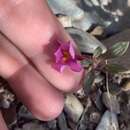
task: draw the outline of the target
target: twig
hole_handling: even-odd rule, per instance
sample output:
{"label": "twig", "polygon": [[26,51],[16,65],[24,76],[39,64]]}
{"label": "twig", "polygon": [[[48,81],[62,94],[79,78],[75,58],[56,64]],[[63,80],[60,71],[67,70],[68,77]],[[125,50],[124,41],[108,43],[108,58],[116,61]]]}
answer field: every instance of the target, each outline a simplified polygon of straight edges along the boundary
{"label": "twig", "polygon": [[[108,96],[110,103],[110,114],[111,112],[110,117],[111,124],[114,130],[116,130],[116,128],[115,124],[113,124],[112,118],[113,120],[112,115],[112,111],[113,113],[112,109],[113,111],[111,100],[111,95],[109,89],[109,75],[107,71],[106,72],[106,87]],[[108,62],[108,61],[106,60],[105,62],[107,66]]]}
{"label": "twig", "polygon": [[[112,112],[111,97],[111,95],[109,89],[109,76],[107,70],[106,73],[106,86],[108,97],[110,101],[110,111]],[[106,59],[106,62],[105,60],[107,66],[108,62]]]}

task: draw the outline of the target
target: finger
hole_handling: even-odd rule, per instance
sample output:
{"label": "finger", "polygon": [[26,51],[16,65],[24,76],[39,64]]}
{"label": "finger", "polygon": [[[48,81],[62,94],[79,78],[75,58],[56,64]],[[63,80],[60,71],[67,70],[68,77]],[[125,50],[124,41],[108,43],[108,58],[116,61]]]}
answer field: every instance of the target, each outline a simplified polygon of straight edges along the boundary
{"label": "finger", "polygon": [[6,39],[1,35],[0,36],[0,61],[1,59],[0,66],[0,73],[3,77],[7,79],[11,86],[13,90],[16,94],[19,99],[23,102],[36,117],[42,120],[50,120],[56,118],[61,112],[63,108],[64,104],[64,98],[61,92],[60,92],[52,86],[29,64],[22,54]]}
{"label": "finger", "polygon": [[3,130],[8,130],[8,129],[2,116],[1,111],[0,114],[0,129]]}
{"label": "finger", "polygon": [[2,17],[0,21],[0,28],[4,34],[14,42],[16,46],[22,50],[33,62],[39,70],[42,75],[46,77],[46,79],[59,89],[62,90],[67,91],[71,91],[77,89],[78,89],[79,85],[82,75],[82,71],[77,73],[78,72],[74,72],[67,68],[63,73],[60,73],[55,70],[52,66],[53,62],[53,58],[52,54],[54,53],[55,45],[55,41],[58,40],[65,41],[72,40],[65,32],[61,26],[57,21],[50,11],[46,3],[46,1],[40,0],[31,0],[25,1],[27,0],[22,0],[22,3],[21,3],[10,11],[6,14],[6,17]]}

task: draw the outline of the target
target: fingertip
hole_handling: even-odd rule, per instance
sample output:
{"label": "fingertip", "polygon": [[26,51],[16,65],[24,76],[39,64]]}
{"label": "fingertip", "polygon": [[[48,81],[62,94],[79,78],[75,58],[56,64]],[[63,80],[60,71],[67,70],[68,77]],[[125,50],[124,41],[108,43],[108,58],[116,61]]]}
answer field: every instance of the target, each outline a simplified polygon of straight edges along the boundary
{"label": "fingertip", "polygon": [[[78,91],[81,87],[81,82],[83,73],[83,69],[81,72],[73,72],[73,74],[71,73],[72,74],[68,76],[66,75],[64,76],[64,80],[60,81],[61,83],[60,82],[61,86],[62,87],[60,87],[62,91],[67,92],[73,92]],[[68,71],[67,69],[66,71]],[[69,71],[71,71],[70,69]]]}
{"label": "fingertip", "polygon": [[64,99],[63,94],[60,98],[56,99],[52,99],[48,102],[46,106],[45,107],[45,103],[41,101],[34,104],[35,105],[30,106],[30,110],[35,117],[40,120],[45,121],[49,121],[53,120],[59,116],[62,112],[64,107]]}

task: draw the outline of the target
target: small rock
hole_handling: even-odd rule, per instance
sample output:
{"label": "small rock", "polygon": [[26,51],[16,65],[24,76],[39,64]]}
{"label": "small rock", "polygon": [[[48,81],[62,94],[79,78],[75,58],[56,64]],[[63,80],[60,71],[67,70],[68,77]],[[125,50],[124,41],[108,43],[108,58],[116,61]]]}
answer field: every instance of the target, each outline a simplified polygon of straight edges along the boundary
{"label": "small rock", "polygon": [[108,4],[112,2],[112,0],[100,0],[100,2],[103,6],[107,6]]}
{"label": "small rock", "polygon": [[102,75],[98,72],[96,74],[95,72],[95,77],[94,84],[99,84],[100,83],[104,80],[104,76]]}
{"label": "small rock", "polygon": [[9,103],[11,102],[5,99],[4,99],[0,102],[0,106],[3,108],[8,109],[9,108],[11,103]]}
{"label": "small rock", "polygon": [[99,41],[94,37],[88,33],[80,30],[78,29],[70,28],[65,29],[67,30],[67,31],[72,37],[78,46],[81,51],[81,52],[88,53],[92,53],[90,54],[94,53],[95,49],[98,47],[100,47],[103,51],[103,53],[106,52],[106,47]]}
{"label": "small rock", "polygon": [[10,107],[13,102],[14,102],[15,98],[14,94],[8,89],[9,87],[9,85],[7,81],[0,77],[0,107],[2,108],[6,108],[6,109]]}
{"label": "small rock", "polygon": [[14,101],[15,99],[14,100],[14,95],[9,92],[8,90],[4,89],[4,91],[1,95],[0,93],[0,107],[7,109],[9,108]]}
{"label": "small rock", "polygon": [[94,112],[90,114],[90,122],[97,123],[100,121],[101,116],[98,112]]}
{"label": "small rock", "polygon": [[92,30],[91,35],[97,36],[101,36],[103,34],[104,30],[104,28],[100,26],[98,26]]}
{"label": "small rock", "polygon": [[109,90],[112,95],[119,95],[117,94],[121,93],[121,88],[119,84],[118,83],[114,83],[113,81],[111,82],[109,82]]}
{"label": "small rock", "polygon": [[104,111],[104,106],[101,99],[102,99],[102,92],[99,88],[96,92],[91,94],[91,98],[95,105],[98,109],[98,110],[103,111]]}
{"label": "small rock", "polygon": [[99,1],[97,0],[91,0],[93,4],[93,5],[98,6],[100,5]]}
{"label": "small rock", "polygon": [[73,19],[75,20],[72,20],[72,26],[76,28],[81,30],[86,31],[92,26],[93,23],[94,25],[94,21],[91,15],[92,14],[84,13],[83,17],[79,20],[75,19],[77,20]]}
{"label": "small rock", "polygon": [[[113,112],[117,113],[118,115],[120,112],[120,106],[116,96],[111,94],[109,94],[106,92],[104,92],[102,96],[102,99],[104,104],[107,108]],[[110,97],[109,98],[109,96],[110,96]]]}
{"label": "small rock", "polygon": [[71,119],[75,122],[77,122],[81,116],[83,112],[84,109],[82,104],[80,102],[74,95],[70,94],[71,95],[67,95],[65,103],[65,111]]}
{"label": "small rock", "polygon": [[128,71],[124,72],[121,73],[121,74],[122,80],[123,78],[126,79],[130,78],[130,68]]}
{"label": "small rock", "polygon": [[34,123],[26,123],[28,124],[24,124],[22,128],[17,128],[14,130],[47,130],[43,128],[42,125],[41,125]]}
{"label": "small rock", "polygon": [[99,124],[96,129],[97,130],[119,130],[119,127],[117,118],[116,114],[113,113],[109,111],[106,111],[103,116]]}
{"label": "small rock", "polygon": [[78,7],[75,0],[55,0],[51,1],[53,0],[48,0],[48,3],[50,7],[55,14],[61,14],[69,16],[73,17],[71,18],[74,19],[78,19],[78,20],[83,17],[84,13],[84,11]]}
{"label": "small rock", "polygon": [[9,127],[13,125],[15,122],[16,124],[17,118],[16,107],[12,106],[14,107],[10,107],[9,109],[4,109],[0,110],[2,111],[2,114],[6,123],[8,126]]}
{"label": "small rock", "polygon": [[0,93],[3,93],[4,92],[4,88],[2,86],[1,88],[2,83],[0,81]]}
{"label": "small rock", "polygon": [[64,113],[63,113],[59,116],[58,121],[58,125],[60,130],[69,130],[68,126],[67,125],[67,124]]}
{"label": "small rock", "polygon": [[79,89],[76,93],[76,95],[80,98],[84,98],[85,97],[85,93],[83,87],[80,88],[82,89]]}
{"label": "small rock", "polygon": [[128,0],[127,3],[128,7],[130,7],[130,0]]}
{"label": "small rock", "polygon": [[129,91],[130,89],[130,80],[128,81],[123,85],[122,90],[125,91]]}
{"label": "small rock", "polygon": [[59,16],[58,19],[63,26],[64,27],[72,27],[72,21],[71,17],[67,16]]}
{"label": "small rock", "polygon": [[18,115],[20,118],[33,119],[37,119],[31,114],[33,113],[29,112],[27,108],[23,105],[19,108]]}
{"label": "small rock", "polygon": [[84,112],[81,119],[78,123],[77,128],[77,130],[95,130],[96,127],[101,118],[101,114],[100,113],[97,109],[93,103],[90,98],[87,98],[87,100]]}
{"label": "small rock", "polygon": [[85,31],[89,29],[92,25],[93,24],[95,23],[95,19],[92,16],[92,15],[86,12],[78,6],[78,2],[77,2],[74,0],[55,0],[51,1],[53,0],[48,0],[49,5],[52,10],[54,13],[55,14],[61,14],[67,16],[71,18],[72,25],[73,27],[81,29]]}
{"label": "small rock", "polygon": [[121,74],[116,74],[112,77],[112,81],[117,84],[121,84],[123,78]]}
{"label": "small rock", "polygon": [[75,19],[77,20],[71,18],[73,17],[70,16],[61,16],[61,14],[58,18],[58,19],[63,26],[64,27],[72,27],[83,30],[84,31],[88,30],[91,26],[93,22],[93,20],[90,15],[85,13],[81,19],[79,20]]}
{"label": "small rock", "polygon": [[47,124],[48,128],[51,129],[56,130],[57,128],[57,120],[51,120],[53,121],[48,121]]}

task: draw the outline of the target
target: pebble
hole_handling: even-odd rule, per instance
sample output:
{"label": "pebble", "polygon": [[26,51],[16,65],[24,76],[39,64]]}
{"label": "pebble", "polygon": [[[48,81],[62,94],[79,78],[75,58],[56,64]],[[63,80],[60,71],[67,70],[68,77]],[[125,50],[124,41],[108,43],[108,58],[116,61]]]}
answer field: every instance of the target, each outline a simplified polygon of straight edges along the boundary
{"label": "pebble", "polygon": [[101,116],[98,112],[94,112],[90,114],[90,122],[97,123],[100,121]]}
{"label": "pebble", "polygon": [[1,102],[0,100],[0,107],[5,108],[5,109],[9,108],[11,103],[9,103],[11,102],[5,99],[4,98]]}
{"label": "pebble", "polygon": [[106,111],[102,117],[102,118],[99,124],[96,129],[97,130],[119,130],[119,126],[116,114],[113,113],[109,111]]}
{"label": "pebble", "polygon": [[95,78],[94,83],[97,84],[101,83],[104,79],[105,77],[98,72],[96,73],[95,74]]}
{"label": "pebble", "polygon": [[17,107],[13,106],[7,109],[2,109],[2,114],[6,123],[8,126],[9,127],[10,127],[17,122],[18,118],[17,120],[17,115],[16,108]]}
{"label": "pebble", "polygon": [[93,103],[90,98],[87,98],[86,106],[85,107],[84,114],[83,114],[81,119],[78,125],[77,130],[95,130],[95,128],[99,122],[101,118],[101,114],[97,109]]}
{"label": "pebble", "polygon": [[59,116],[58,121],[58,125],[60,130],[70,130],[67,125],[66,119],[64,113],[63,113]]}
{"label": "pebble", "polygon": [[[92,16],[92,15],[86,12],[84,12],[84,10],[80,8],[75,0],[55,0],[51,1],[53,0],[48,0],[48,3],[54,14],[60,14],[64,15],[68,17],[70,17],[70,19],[66,19],[65,22],[62,21],[63,24],[64,22],[64,26],[66,22],[68,27],[69,24],[69,26],[71,25],[76,28],[78,28],[82,30],[87,31],[92,25],[93,24],[95,23],[95,19]],[[69,21],[66,21],[67,20]]]}
{"label": "pebble", "polygon": [[84,109],[82,103],[81,105],[80,101],[76,98],[77,97],[72,94],[68,94],[70,95],[67,95],[65,103],[65,112],[67,113],[68,117],[71,117],[69,118],[73,120],[71,121],[77,122],[78,122],[78,121],[80,118],[82,114]]}
{"label": "pebble", "polygon": [[97,36],[101,36],[104,32],[104,28],[102,26],[98,26],[96,27],[91,31],[91,35]]}
{"label": "pebble", "polygon": [[104,6],[108,6],[108,4],[112,2],[112,0],[100,0],[100,3]]}
{"label": "pebble", "polygon": [[87,13],[84,13],[83,17],[79,20],[76,19],[72,20],[72,26],[78,29],[80,29],[84,31],[90,30],[89,29],[92,25],[93,24],[95,23],[94,19],[92,18],[91,14]]}
{"label": "pebble", "polygon": [[72,27],[72,21],[71,17],[67,16],[59,16],[58,19],[63,26],[64,27]]}
{"label": "pebble", "polygon": [[130,89],[130,80],[128,81],[123,85],[122,90],[125,91],[129,91]]}
{"label": "pebble", "polygon": [[1,87],[2,83],[0,81],[0,94],[4,92],[4,87]]}
{"label": "pebble", "polygon": [[[102,99],[104,104],[107,108],[108,109],[115,113],[119,114],[120,112],[120,107],[119,103],[117,99],[117,96],[110,94],[109,94],[106,92],[104,92],[102,96]],[[109,98],[109,96],[110,96],[110,97]]]}
{"label": "pebble", "polygon": [[93,19],[90,18],[92,17],[88,14],[86,12],[80,20],[74,19],[70,16],[58,16],[58,19],[63,26],[63,27],[67,28],[65,27],[72,27],[83,30],[84,31],[88,30],[91,26],[93,22]]}
{"label": "pebble", "polygon": [[51,1],[53,0],[48,0],[48,3],[50,7],[55,14],[61,14],[65,15],[70,16],[74,19],[78,19],[78,20],[83,17],[84,13],[84,11],[78,7],[75,0],[55,0]]}
{"label": "pebble", "polygon": [[80,98],[84,98],[85,97],[85,93],[83,87],[80,88],[82,89],[79,89],[76,93],[76,95]]}
{"label": "pebble", "polygon": [[[47,130],[47,129],[44,129],[43,126],[35,123],[27,123],[23,125],[23,127],[22,128],[17,128],[15,130]],[[49,129],[48,130],[49,130]]]}
{"label": "pebble", "polygon": [[104,106],[102,102],[102,92],[99,88],[95,93],[91,94],[91,98],[94,103],[98,109],[100,111],[104,111]]}
{"label": "pebble", "polygon": [[126,0],[85,0],[78,0],[78,3],[77,0],[47,0],[50,7],[54,13],[55,14],[62,14],[68,16],[70,16],[76,23],[77,24],[73,24],[73,27],[79,28],[86,31],[92,27],[92,25],[103,26],[101,27],[105,28],[105,33],[106,35],[110,35],[121,31],[126,29],[130,27],[129,24],[129,8],[130,4],[129,0],[126,3]]}
{"label": "pebble", "polygon": [[18,112],[18,116],[22,118],[31,119],[36,119],[32,114],[32,113],[28,111],[26,107],[23,105],[22,105],[19,110]]}
{"label": "pebble", "polygon": [[14,101],[15,99],[14,100],[14,95],[12,94],[8,91],[4,89],[4,92],[0,94],[0,106],[1,108],[5,108],[5,109],[9,108]]}
{"label": "pebble", "polygon": [[9,85],[8,85],[7,81],[6,81],[0,77],[0,106],[1,108],[5,108],[6,109],[10,107],[13,102],[14,102],[15,98],[14,94],[9,90],[8,89]]}
{"label": "pebble", "polygon": [[57,128],[57,120],[51,120],[53,121],[48,121],[47,124],[48,128],[51,129],[56,130]]}
{"label": "pebble", "polygon": [[99,6],[100,4],[98,0],[91,0],[92,2],[95,6]]}

